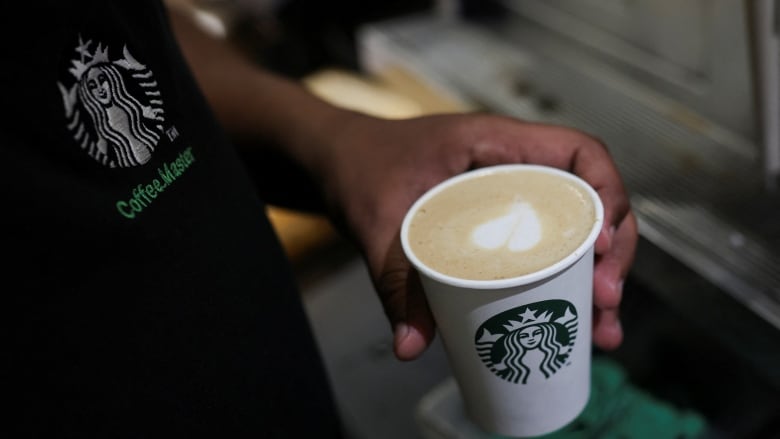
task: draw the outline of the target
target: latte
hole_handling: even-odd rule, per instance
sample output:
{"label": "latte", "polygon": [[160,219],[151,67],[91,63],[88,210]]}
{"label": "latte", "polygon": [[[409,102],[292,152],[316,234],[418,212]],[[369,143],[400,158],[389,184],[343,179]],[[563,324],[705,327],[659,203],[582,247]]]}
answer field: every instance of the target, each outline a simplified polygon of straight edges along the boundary
{"label": "latte", "polygon": [[556,263],[572,253],[589,237],[597,220],[596,208],[589,192],[568,173],[536,169],[532,166],[521,168],[500,166],[471,178],[457,178],[433,189],[416,204],[406,226],[406,239],[409,249],[420,262],[432,270],[451,277],[469,280],[492,280],[512,278],[536,272]]}

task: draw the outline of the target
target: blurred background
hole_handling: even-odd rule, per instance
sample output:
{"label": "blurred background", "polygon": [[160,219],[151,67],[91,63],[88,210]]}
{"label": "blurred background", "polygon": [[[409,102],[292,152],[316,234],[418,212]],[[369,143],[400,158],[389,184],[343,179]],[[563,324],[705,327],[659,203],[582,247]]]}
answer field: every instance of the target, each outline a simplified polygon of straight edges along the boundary
{"label": "blurred background", "polygon": [[[780,195],[777,188],[780,171],[780,66],[777,34],[780,12],[775,0],[513,0],[356,2],[352,1],[310,2],[291,0],[167,0],[190,8],[198,22],[210,32],[230,40],[265,67],[296,79],[335,104],[387,118],[409,117],[436,112],[492,111],[531,120],[575,126],[604,140],[625,178],[640,225],[640,241],[635,266],[626,283],[622,312],[626,342],[614,353],[594,351],[593,399],[581,417],[557,438],[780,438]],[[360,257],[331,227],[325,218],[270,206],[268,211],[292,261],[345,422],[352,438],[488,438],[466,419],[439,340],[420,360],[400,364],[391,353],[391,333]]]}

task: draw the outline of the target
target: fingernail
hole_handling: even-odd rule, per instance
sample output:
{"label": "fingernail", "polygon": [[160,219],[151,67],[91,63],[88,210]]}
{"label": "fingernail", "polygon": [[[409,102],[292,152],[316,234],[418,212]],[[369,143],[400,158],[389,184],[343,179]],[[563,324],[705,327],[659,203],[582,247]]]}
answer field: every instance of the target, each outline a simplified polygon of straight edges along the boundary
{"label": "fingernail", "polygon": [[615,233],[615,227],[613,226],[608,227],[610,228],[603,228],[601,234],[604,235],[607,243],[608,248],[611,247],[614,233]]}
{"label": "fingernail", "polygon": [[394,333],[394,337],[397,342],[403,341],[408,335],[410,330],[408,325],[404,322],[399,322],[395,327]]}

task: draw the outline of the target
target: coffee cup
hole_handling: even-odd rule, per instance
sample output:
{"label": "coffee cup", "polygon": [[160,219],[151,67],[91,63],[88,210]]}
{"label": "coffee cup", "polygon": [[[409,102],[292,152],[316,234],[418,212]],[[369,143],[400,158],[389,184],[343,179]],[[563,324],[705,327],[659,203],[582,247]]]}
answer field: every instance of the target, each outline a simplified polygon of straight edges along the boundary
{"label": "coffee cup", "polygon": [[400,235],[404,252],[418,273],[469,418],[487,432],[520,437],[543,435],[564,427],[580,413],[587,403],[590,391],[591,337],[594,245],[603,223],[603,206],[597,193],[588,183],[571,173],[552,167],[524,164],[508,164],[477,169],[458,175],[433,187],[415,202],[404,218]]}

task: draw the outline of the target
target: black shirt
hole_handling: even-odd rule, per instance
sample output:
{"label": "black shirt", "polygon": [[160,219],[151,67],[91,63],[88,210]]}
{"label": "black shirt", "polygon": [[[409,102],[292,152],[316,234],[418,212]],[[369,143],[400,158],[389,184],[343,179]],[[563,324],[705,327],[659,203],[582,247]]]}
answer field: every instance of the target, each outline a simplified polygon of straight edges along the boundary
{"label": "black shirt", "polygon": [[4,7],[2,82],[5,112],[0,127],[0,181],[3,187],[2,227],[3,277],[2,309],[7,318],[3,400],[13,406],[5,429],[18,433],[13,437],[336,437],[340,428],[327,382],[291,273],[250,177],[214,119],[187,68],[168,27],[166,12],[157,1],[56,1],[16,2]]}

